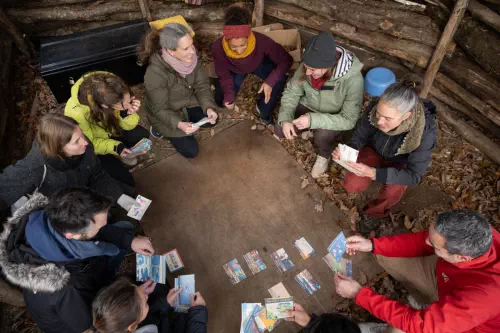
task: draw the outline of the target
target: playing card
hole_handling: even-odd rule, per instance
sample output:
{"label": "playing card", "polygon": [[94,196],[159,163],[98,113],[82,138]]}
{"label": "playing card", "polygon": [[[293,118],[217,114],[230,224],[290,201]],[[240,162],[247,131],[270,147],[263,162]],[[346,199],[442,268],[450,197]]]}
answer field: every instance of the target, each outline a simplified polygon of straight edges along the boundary
{"label": "playing card", "polygon": [[174,312],[187,312],[190,306],[191,300],[191,295],[195,295],[195,274],[190,275],[182,275],[177,278],[175,278],[174,283],[174,287],[176,290],[182,287],[182,291],[176,298],[174,306]]}
{"label": "playing card", "polygon": [[145,281],[149,279],[159,283],[165,284],[166,280],[166,270],[165,272],[166,264],[166,257],[161,255],[145,256],[141,254],[136,254],[136,281]]}
{"label": "playing card", "polygon": [[151,150],[152,145],[152,141],[146,138],[142,138],[136,145],[131,148],[130,147],[131,153],[127,155],[127,158],[132,158],[146,153]]}
{"label": "playing card", "polygon": [[232,284],[236,284],[245,279],[246,279],[246,275],[239,264],[237,259],[234,259],[223,265],[223,267],[226,273],[230,279],[232,283]]}
{"label": "playing card", "polygon": [[165,252],[166,263],[170,273],[172,273],[179,270],[183,268],[184,266],[183,262],[177,250],[178,249],[174,249],[170,251],[166,253]]}
{"label": "playing card", "polygon": [[136,203],[132,206],[128,212],[127,216],[128,216],[137,220],[141,220],[146,211],[150,205],[152,201],[151,200],[146,198],[141,195],[138,195],[136,199]]}
{"label": "playing card", "polygon": [[271,256],[275,264],[282,273],[285,272],[294,267],[294,266],[293,262],[289,259],[288,253],[287,255],[286,251],[282,248],[272,253]]}
{"label": "playing card", "polygon": [[357,170],[354,169],[348,165],[347,166],[347,162],[357,162],[357,158],[360,152],[346,145],[340,144],[338,146],[340,153],[340,159],[338,160],[334,160],[334,163],[335,162],[351,172],[357,174]]}
{"label": "playing card", "polygon": [[293,244],[294,246],[299,252],[303,259],[306,259],[315,254],[315,251],[309,243],[304,237],[298,238],[300,239],[295,240]]}
{"label": "playing card", "polygon": [[313,279],[312,275],[309,273],[307,269],[306,269],[301,272],[295,276],[295,279],[308,294],[311,295],[313,294],[320,289],[320,285],[317,281]]}
{"label": "playing card", "polygon": [[249,324],[249,319],[251,319],[253,314],[256,307],[258,308],[262,307],[260,303],[242,303],[241,305],[242,321],[241,319],[240,333],[247,333],[245,329],[248,328],[248,333],[252,333],[253,328],[255,333],[259,331],[258,330],[256,323],[253,326],[250,322]]}
{"label": "playing card", "polygon": [[351,278],[352,278],[352,261],[348,259],[342,258],[341,261],[337,261],[333,256],[331,253],[329,253],[322,258],[324,262],[328,265],[333,272],[337,273],[339,272]]}
{"label": "playing card", "polygon": [[209,122],[209,118],[207,117],[205,117],[203,118],[197,122],[192,124],[193,127],[199,127]]}
{"label": "playing card", "polygon": [[346,250],[346,240],[345,236],[343,232],[340,232],[337,236],[331,243],[328,247],[328,251],[332,254],[336,261],[340,262],[342,257]]}
{"label": "playing card", "polygon": [[290,317],[287,313],[287,309],[293,311],[294,305],[294,300],[292,296],[288,298],[265,298],[265,305],[268,319],[278,319]]}
{"label": "playing card", "polygon": [[291,296],[286,289],[282,282],[279,283],[269,289],[268,290],[272,297],[273,298],[284,298],[291,297]]}
{"label": "playing card", "polygon": [[249,252],[244,255],[244,258],[247,264],[251,270],[253,275],[267,268],[266,264],[264,263],[257,250],[254,250]]}

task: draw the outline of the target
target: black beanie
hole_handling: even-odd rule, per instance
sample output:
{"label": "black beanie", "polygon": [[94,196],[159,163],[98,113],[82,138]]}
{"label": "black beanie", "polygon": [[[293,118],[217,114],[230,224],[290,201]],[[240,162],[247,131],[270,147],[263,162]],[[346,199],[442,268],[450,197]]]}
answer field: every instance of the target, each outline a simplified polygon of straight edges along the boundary
{"label": "black beanie", "polygon": [[334,64],[336,55],[336,43],[335,39],[331,33],[327,32],[321,32],[320,34],[310,39],[307,43],[304,49],[303,54],[303,60],[304,64],[315,69],[319,69],[332,68]]}

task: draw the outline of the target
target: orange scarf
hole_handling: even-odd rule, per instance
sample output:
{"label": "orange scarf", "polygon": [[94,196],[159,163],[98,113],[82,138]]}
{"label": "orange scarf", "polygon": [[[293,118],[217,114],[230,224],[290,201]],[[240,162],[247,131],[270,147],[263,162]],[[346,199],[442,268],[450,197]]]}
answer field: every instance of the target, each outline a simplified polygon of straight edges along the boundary
{"label": "orange scarf", "polygon": [[222,45],[225,53],[229,58],[238,59],[246,58],[247,57],[254,51],[256,45],[256,41],[255,34],[251,33],[248,38],[247,46],[245,51],[241,54],[239,54],[231,49],[229,45],[229,44],[223,36],[222,42]]}

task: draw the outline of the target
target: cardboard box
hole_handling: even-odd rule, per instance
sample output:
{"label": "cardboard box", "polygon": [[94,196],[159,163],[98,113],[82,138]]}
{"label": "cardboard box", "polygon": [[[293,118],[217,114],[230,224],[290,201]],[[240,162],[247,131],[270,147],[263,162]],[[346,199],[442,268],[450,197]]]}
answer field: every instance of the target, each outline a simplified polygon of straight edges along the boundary
{"label": "cardboard box", "polygon": [[293,49],[289,53],[292,57],[294,61],[294,67],[298,66],[301,61],[301,40],[300,35],[298,29],[284,29],[282,24],[278,23],[253,28],[252,30],[263,34],[269,37],[279,44],[288,49]]}

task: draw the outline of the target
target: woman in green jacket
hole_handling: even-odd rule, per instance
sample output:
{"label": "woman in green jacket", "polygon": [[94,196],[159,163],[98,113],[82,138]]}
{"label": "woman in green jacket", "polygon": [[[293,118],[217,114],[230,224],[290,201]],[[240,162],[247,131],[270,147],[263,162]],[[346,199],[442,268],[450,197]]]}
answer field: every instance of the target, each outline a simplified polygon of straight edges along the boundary
{"label": "woman in green jacket", "polygon": [[128,150],[142,139],[150,136],[145,128],[138,126],[139,118],[140,101],[133,97],[127,84],[120,77],[108,72],[91,72],[79,79],[71,89],[71,96],[66,105],[64,114],[77,121],[84,135],[91,141],[104,169],[114,178],[127,185],[134,187],[135,183],[132,176],[124,165],[132,166],[137,164],[137,158],[126,158],[132,152]]}
{"label": "woman in green jacket", "polygon": [[144,78],[145,88],[144,106],[151,125],[150,132],[155,137],[168,139],[180,154],[188,158],[193,158],[197,156],[199,150],[197,140],[192,136],[200,127],[192,125],[206,117],[210,124],[206,124],[201,127],[214,126],[217,120],[216,105],[210,88],[208,76],[198,59],[190,31],[186,26],[176,23],[166,24],[160,31],[153,30],[146,36],[139,52],[139,62],[149,65]]}
{"label": "woman in green jacket", "polygon": [[315,148],[319,151],[311,173],[314,179],[327,170],[335,139],[341,132],[353,129],[360,115],[363,95],[363,78],[361,72],[362,64],[353,53],[337,45],[331,33],[323,32],[308,41],[303,53],[303,62],[299,67],[283,93],[276,129],[276,133],[280,138],[293,139],[298,133],[309,129],[313,130]]}

